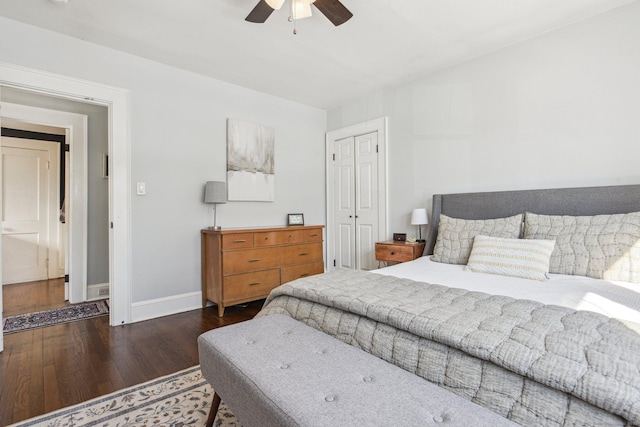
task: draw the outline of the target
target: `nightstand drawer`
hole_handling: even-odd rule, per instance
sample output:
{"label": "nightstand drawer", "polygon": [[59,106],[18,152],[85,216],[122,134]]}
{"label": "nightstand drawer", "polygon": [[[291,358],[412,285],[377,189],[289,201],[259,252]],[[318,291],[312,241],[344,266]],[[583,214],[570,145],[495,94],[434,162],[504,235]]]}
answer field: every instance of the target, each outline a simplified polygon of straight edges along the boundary
{"label": "nightstand drawer", "polygon": [[324,262],[320,261],[321,262],[317,262],[299,265],[283,268],[281,274],[281,283],[285,283],[300,278],[323,273],[324,271]]}
{"label": "nightstand drawer", "polygon": [[266,295],[273,289],[280,285],[280,269],[269,270],[224,277],[223,294],[223,300],[230,300]]}
{"label": "nightstand drawer", "polygon": [[423,255],[425,244],[424,242],[410,243],[391,241],[386,242],[377,242],[375,245],[375,256],[378,261],[393,262],[404,262],[411,261]]}
{"label": "nightstand drawer", "polygon": [[377,244],[375,250],[375,255],[377,260],[386,261],[399,262],[403,262],[410,261],[414,259],[414,250],[411,246],[407,245],[391,245]]}

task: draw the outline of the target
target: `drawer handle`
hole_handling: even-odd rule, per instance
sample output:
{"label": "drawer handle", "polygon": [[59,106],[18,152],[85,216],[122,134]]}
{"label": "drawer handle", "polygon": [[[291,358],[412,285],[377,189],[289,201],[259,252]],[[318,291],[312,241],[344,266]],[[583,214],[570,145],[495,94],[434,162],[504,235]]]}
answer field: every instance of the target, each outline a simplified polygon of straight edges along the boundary
{"label": "drawer handle", "polygon": [[304,253],[300,253],[299,256],[305,256],[309,254],[310,253],[306,252]]}
{"label": "drawer handle", "polygon": [[290,240],[291,239],[294,237],[291,235],[288,236]]}
{"label": "drawer handle", "polygon": [[251,259],[247,261],[250,263],[258,262],[261,260],[259,259]]}
{"label": "drawer handle", "polygon": [[395,251],[394,253],[392,250],[391,255],[395,255]]}
{"label": "drawer handle", "polygon": [[264,240],[268,240],[268,237],[264,237]]}
{"label": "drawer handle", "polygon": [[234,240],[234,243],[242,243],[246,242],[246,240],[242,240],[240,239],[238,240]]}
{"label": "drawer handle", "polygon": [[309,237],[315,237],[319,234],[315,233],[317,234],[310,234]]}
{"label": "drawer handle", "polygon": [[254,283],[249,283],[248,286],[255,286],[260,285],[260,282],[252,282]]}
{"label": "drawer handle", "polygon": [[300,278],[309,276],[309,273],[304,273],[299,276]]}

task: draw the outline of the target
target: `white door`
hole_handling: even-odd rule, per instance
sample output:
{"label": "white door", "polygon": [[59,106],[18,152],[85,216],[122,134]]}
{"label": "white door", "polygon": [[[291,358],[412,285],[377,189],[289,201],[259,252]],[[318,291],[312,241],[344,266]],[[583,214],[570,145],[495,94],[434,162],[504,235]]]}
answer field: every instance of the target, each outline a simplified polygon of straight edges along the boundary
{"label": "white door", "polygon": [[48,268],[50,234],[51,221],[52,203],[55,207],[55,198],[51,188],[55,185],[50,175],[51,162],[56,161],[56,151],[52,144],[46,142],[2,137],[2,144],[2,262],[3,268],[2,283],[6,284],[49,279]]}
{"label": "white door", "polygon": [[336,268],[345,268],[369,270],[376,268],[375,255],[375,244],[379,236],[378,171],[378,143],[377,132],[372,132],[364,135],[352,136],[335,141],[334,148],[335,159],[334,164],[334,182],[333,195],[334,199],[335,231],[334,235]]}
{"label": "white door", "polygon": [[334,239],[336,252],[335,254],[336,268],[345,268],[356,269],[356,230],[355,207],[355,166],[354,137],[349,137],[335,142],[334,151],[335,155],[334,168],[334,179],[335,233]]}
{"label": "white door", "polygon": [[356,269],[371,270],[377,267],[375,256],[375,242],[379,240],[378,229],[379,217],[378,194],[378,144],[377,131],[368,134],[355,137],[355,170],[356,174],[354,195],[355,199],[356,243]]}

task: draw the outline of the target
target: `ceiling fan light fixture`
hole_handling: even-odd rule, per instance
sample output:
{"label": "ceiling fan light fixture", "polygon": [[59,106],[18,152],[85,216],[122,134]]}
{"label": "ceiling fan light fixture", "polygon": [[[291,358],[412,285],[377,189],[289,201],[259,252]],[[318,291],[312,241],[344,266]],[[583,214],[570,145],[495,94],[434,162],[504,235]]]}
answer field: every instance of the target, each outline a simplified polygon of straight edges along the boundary
{"label": "ceiling fan light fixture", "polygon": [[292,0],[292,16],[293,20],[297,20],[311,17],[312,13],[310,3],[306,3],[302,0]]}
{"label": "ceiling fan light fixture", "polygon": [[279,10],[282,6],[283,5],[285,0],[265,0],[265,1],[271,8],[275,10]]}

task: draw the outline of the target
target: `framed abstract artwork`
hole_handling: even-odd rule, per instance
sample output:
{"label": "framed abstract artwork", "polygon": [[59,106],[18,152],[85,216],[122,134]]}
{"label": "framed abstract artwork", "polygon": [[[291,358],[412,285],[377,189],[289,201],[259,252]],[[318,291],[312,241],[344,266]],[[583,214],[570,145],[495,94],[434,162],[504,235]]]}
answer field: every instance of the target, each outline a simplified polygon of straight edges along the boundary
{"label": "framed abstract artwork", "polygon": [[275,201],[275,171],[274,166],[275,144],[275,132],[274,128],[233,119],[227,119],[227,187],[229,201]]}

